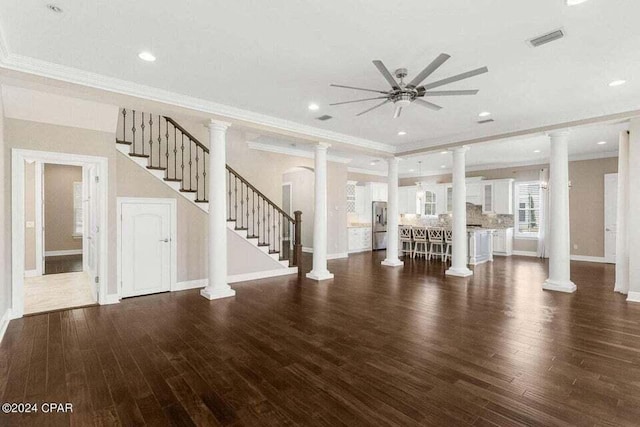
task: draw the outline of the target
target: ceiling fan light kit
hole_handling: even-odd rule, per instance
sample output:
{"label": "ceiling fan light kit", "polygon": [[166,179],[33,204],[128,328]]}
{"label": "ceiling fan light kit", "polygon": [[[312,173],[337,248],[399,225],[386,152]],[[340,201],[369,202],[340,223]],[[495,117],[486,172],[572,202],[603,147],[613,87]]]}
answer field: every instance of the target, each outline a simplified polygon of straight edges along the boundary
{"label": "ceiling fan light kit", "polygon": [[384,99],[385,100],[368,109],[355,115],[360,116],[389,103],[393,103],[395,107],[394,118],[398,118],[401,114],[403,108],[413,103],[437,111],[443,108],[422,98],[426,97],[475,95],[479,90],[457,90],[429,91],[429,90],[489,72],[487,66],[424,85],[418,86],[449,59],[449,55],[442,53],[408,83],[403,82],[408,73],[408,69],[399,67],[392,75],[380,59],[372,62],[392,88],[388,91],[333,84],[329,86],[377,93],[383,96],[346,101],[330,104],[330,106]]}

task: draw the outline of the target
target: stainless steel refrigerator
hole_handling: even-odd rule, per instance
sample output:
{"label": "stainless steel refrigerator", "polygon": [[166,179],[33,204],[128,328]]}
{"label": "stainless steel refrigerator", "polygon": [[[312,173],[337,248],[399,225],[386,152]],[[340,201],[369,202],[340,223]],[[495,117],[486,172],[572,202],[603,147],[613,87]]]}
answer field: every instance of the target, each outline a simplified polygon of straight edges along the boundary
{"label": "stainless steel refrigerator", "polygon": [[387,245],[387,202],[372,202],[372,249],[377,250],[386,249]]}

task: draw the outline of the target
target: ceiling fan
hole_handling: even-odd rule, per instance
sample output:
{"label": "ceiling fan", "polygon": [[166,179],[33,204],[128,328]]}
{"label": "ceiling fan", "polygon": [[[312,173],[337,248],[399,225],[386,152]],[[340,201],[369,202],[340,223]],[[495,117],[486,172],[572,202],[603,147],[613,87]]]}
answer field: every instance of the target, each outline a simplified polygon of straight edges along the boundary
{"label": "ceiling fan", "polygon": [[391,89],[386,91],[334,84],[329,86],[378,93],[382,96],[334,103],[330,106],[375,100],[385,99],[380,103],[356,115],[360,116],[391,102],[396,106],[393,118],[398,118],[402,112],[402,108],[412,103],[434,110],[439,111],[442,107],[422,99],[426,97],[469,95],[476,95],[479,90],[455,90],[433,91],[432,89],[488,72],[488,67],[483,67],[428,84],[419,85],[451,57],[443,52],[430,64],[408,83],[403,82],[408,73],[407,68],[401,68],[394,71],[395,79],[380,59],[372,62],[390,85]]}

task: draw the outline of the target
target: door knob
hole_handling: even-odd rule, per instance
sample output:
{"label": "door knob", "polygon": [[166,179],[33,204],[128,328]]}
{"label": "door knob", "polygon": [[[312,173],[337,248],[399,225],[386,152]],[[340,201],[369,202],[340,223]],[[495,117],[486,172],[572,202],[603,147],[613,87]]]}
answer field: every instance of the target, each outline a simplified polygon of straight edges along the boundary
{"label": "door knob", "polygon": [[169,242],[169,238],[164,238],[166,239],[161,239],[160,242],[165,242],[165,243]]}

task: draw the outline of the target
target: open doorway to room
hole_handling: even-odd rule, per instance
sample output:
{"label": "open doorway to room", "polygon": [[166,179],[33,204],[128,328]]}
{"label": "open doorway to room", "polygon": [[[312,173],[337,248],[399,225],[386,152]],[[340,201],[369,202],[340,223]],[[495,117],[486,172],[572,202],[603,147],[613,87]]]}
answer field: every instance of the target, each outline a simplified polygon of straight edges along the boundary
{"label": "open doorway to room", "polygon": [[62,156],[55,153],[17,151],[13,157],[12,190],[17,209],[13,212],[15,254],[22,254],[13,260],[13,308],[17,316],[90,305],[98,303],[100,268],[100,238],[101,210],[106,207],[99,186],[101,169],[106,171],[100,160],[93,161],[89,156]]}

